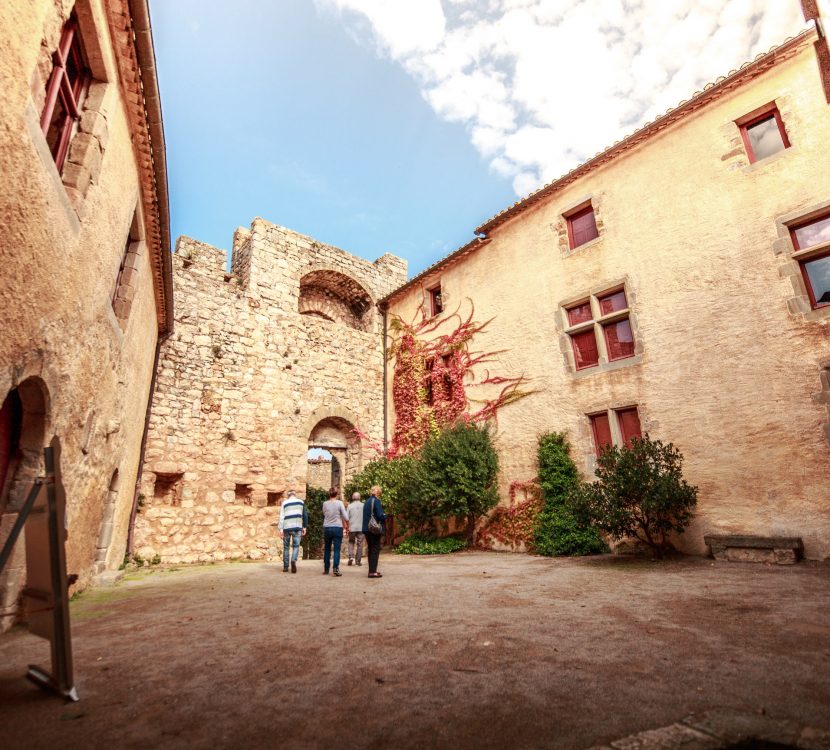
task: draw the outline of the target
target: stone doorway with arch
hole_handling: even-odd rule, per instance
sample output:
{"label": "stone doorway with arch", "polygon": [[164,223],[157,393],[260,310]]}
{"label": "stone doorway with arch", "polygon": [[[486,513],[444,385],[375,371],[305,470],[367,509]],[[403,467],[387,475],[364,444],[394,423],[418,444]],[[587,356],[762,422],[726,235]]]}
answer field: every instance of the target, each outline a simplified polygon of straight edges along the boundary
{"label": "stone doorway with arch", "polygon": [[[333,486],[342,495],[344,485],[361,467],[361,441],[355,430],[355,418],[344,410],[317,410],[308,421],[308,462],[307,485],[327,490]],[[326,479],[328,483],[322,484]]]}
{"label": "stone doorway with arch", "polygon": [[[4,544],[35,478],[44,473],[43,450],[46,444],[49,408],[49,394],[46,385],[39,377],[33,376],[25,379],[7,393],[0,406],[0,547]],[[25,545],[23,541],[24,530],[5,569],[0,574],[0,633],[13,624],[17,611],[17,600],[25,578]]]}

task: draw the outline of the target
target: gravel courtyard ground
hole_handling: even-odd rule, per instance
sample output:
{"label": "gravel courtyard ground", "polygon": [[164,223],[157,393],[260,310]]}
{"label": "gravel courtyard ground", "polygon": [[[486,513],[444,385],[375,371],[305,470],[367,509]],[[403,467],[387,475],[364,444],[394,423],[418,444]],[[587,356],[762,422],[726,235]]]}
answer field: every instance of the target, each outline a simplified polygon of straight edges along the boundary
{"label": "gravel courtyard ground", "polygon": [[724,706],[830,729],[830,566],[805,563],[792,567],[723,563],[695,558],[658,562],[620,558],[550,559],[495,553],[465,553],[436,557],[400,557],[383,551],[381,580],[367,580],[364,568],[343,568],[343,578],[323,577],[320,561],[300,562],[298,575],[282,574],[280,564],[239,563],[136,574],[112,588],[87,591],[72,604],[76,675],[80,703],[65,704],[22,679],[29,662],[49,666],[47,643],[18,629],[0,638],[0,745],[5,748],[335,748],[530,747],[583,748],[677,721],[690,713]]}

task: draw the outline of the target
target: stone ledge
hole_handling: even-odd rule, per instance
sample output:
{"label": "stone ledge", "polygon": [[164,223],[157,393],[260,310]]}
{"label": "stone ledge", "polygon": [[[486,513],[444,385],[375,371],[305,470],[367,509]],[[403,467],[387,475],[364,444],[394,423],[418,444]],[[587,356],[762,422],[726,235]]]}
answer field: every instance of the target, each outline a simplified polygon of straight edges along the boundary
{"label": "stone ledge", "polygon": [[688,716],[680,722],[663,727],[644,731],[616,740],[604,745],[595,745],[589,750],[675,750],[679,748],[686,750],[728,750],[737,746],[748,748],[756,745],[760,747],[769,746],[788,747],[797,750],[825,750],[830,747],[830,731],[816,727],[802,725],[794,721],[772,718],[766,715],[722,708]]}
{"label": "stone ledge", "polygon": [[716,560],[723,560],[737,562],[767,562],[779,564],[795,564],[803,555],[803,543],[800,537],[769,537],[750,535],[729,535],[713,534],[704,536],[705,543],[710,547],[712,555]]}

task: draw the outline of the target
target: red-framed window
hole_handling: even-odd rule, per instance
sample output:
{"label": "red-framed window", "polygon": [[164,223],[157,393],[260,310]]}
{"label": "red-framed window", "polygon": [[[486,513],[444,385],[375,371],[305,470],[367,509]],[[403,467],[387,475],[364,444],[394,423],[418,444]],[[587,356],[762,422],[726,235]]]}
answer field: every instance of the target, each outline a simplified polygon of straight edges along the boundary
{"label": "red-framed window", "polygon": [[620,442],[630,448],[632,439],[636,437],[642,437],[641,426],[638,409],[635,405],[625,408],[596,413],[588,415],[590,421],[596,455],[599,456],[606,448],[615,444],[612,423],[612,418],[616,425]]}
{"label": "red-framed window", "polygon": [[[790,227],[790,231],[795,251],[799,254],[798,260],[813,309],[830,306],[830,212],[823,215]],[[802,256],[802,252],[815,248],[815,252]]]}
{"label": "red-framed window", "polygon": [[440,284],[427,290],[428,291],[431,316],[435,316],[441,313],[444,309],[443,305],[441,285]]}
{"label": "red-framed window", "polygon": [[66,157],[75,124],[80,118],[80,110],[83,98],[91,76],[85,61],[79,33],[77,20],[73,14],[64,27],[59,45],[53,55],[53,68],[46,87],[46,97],[40,123],[58,170],[61,171]]}
{"label": "red-framed window", "polygon": [[592,327],[585,331],[570,334],[574,354],[575,368],[579,370],[596,366],[599,362],[599,352],[595,333],[592,325]]}
{"label": "red-framed window", "polygon": [[612,361],[634,356],[634,338],[628,314],[628,304],[625,291],[621,289],[598,297],[599,308],[602,316],[614,316],[602,324],[608,360]]}
{"label": "red-framed window", "polygon": [[593,415],[589,415],[593,436],[596,455],[598,456],[608,447],[613,446],[613,440],[611,430],[610,421],[607,412],[603,412]]}
{"label": "red-framed window", "polygon": [[598,237],[598,232],[595,215],[593,207],[589,205],[565,216],[567,223],[569,246],[572,250]]}
{"label": "red-framed window", "polygon": [[[565,308],[567,319],[567,333],[570,339],[574,355],[574,364],[576,371],[596,366],[600,363],[601,353],[598,342],[600,331],[604,340],[606,360],[610,362],[635,356],[635,345],[627,298],[624,289],[616,289],[593,297]],[[600,314],[595,318],[595,311]]]}
{"label": "red-framed window", "polygon": [[617,410],[616,414],[620,429],[622,440],[625,445],[630,447],[632,439],[642,437],[640,421],[638,411],[636,407],[623,409]]}
{"label": "red-framed window", "polygon": [[790,143],[779,111],[773,102],[750,113],[737,121],[745,148],[751,164],[790,147]]}

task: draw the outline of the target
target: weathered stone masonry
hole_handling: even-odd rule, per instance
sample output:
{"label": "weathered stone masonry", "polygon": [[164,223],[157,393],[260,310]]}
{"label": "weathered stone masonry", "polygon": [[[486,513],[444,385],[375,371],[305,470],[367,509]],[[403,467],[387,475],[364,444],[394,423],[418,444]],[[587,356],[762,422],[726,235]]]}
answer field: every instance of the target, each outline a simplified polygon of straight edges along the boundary
{"label": "weathered stone masonry", "polygon": [[174,284],[177,303],[175,332],[162,348],[142,481],[142,507],[136,523],[136,552],[147,559],[158,555],[165,561],[191,562],[243,557],[258,559],[274,556],[276,537],[274,526],[284,491],[293,487],[304,489],[308,467],[307,452],[310,445],[329,448],[347,479],[369,457],[352,428],[374,435],[382,434],[382,321],[374,303],[406,280],[406,261],[387,254],[373,263],[257,218],[248,230],[235,231],[230,274],[225,272],[226,252],[185,237],[179,240],[174,258]]}

